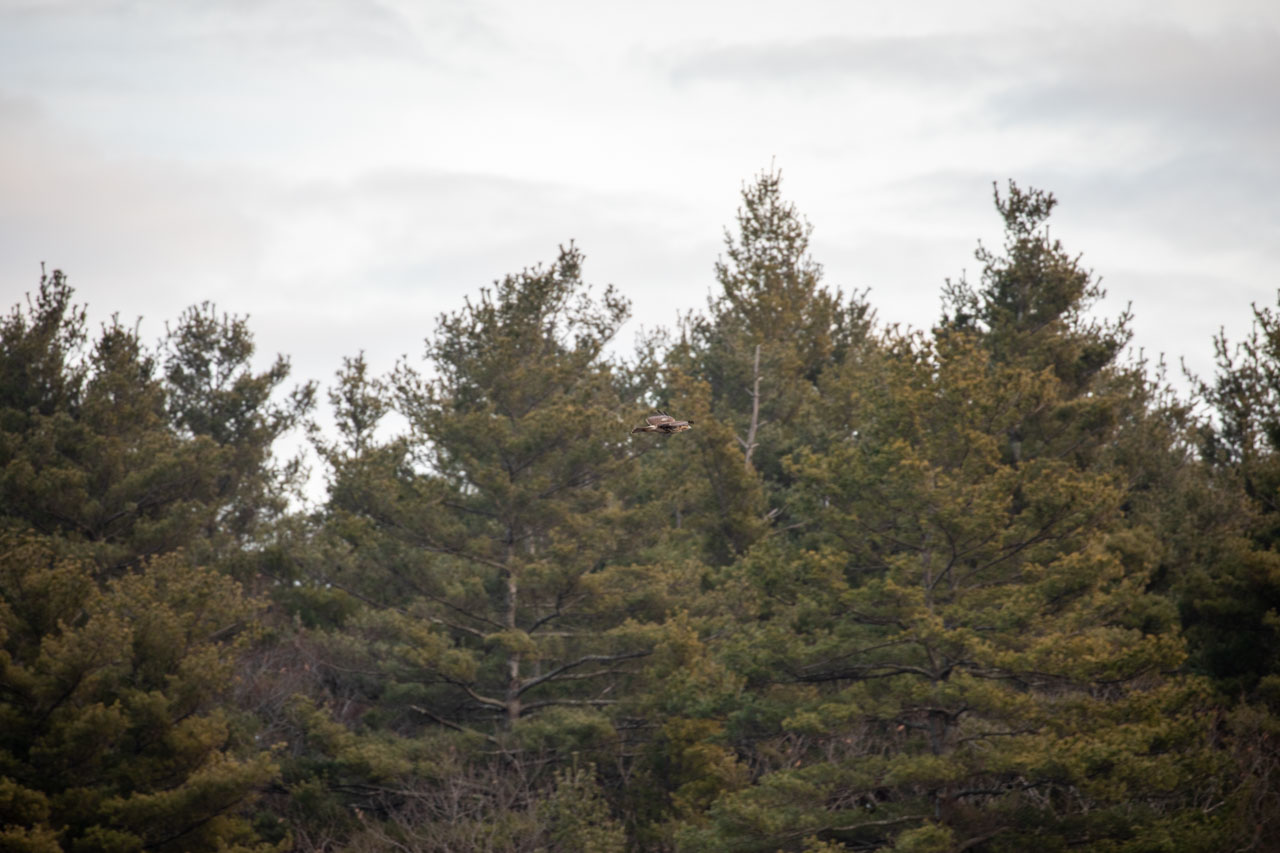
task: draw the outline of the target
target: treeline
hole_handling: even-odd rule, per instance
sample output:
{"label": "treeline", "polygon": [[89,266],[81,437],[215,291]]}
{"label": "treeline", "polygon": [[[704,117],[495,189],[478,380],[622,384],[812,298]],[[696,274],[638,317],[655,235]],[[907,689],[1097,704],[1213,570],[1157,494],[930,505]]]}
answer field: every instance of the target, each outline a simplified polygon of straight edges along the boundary
{"label": "treeline", "polygon": [[[1007,235],[1000,250],[979,248],[980,279],[946,282],[939,320],[929,331],[883,326],[864,298],[828,287],[808,248],[810,229],[767,172],[745,187],[707,308],[617,354],[627,299],[586,285],[577,248],[497,282],[439,320],[422,357],[375,376],[359,353],[344,359],[330,387],[290,386],[287,359],[256,372],[247,321],[206,304],[183,313],[154,347],[116,318],[94,331],[60,271],[0,321],[0,849],[18,851],[301,851],[916,851],[1207,851],[1279,849],[1280,806],[1280,315],[1262,307],[1246,341],[1217,340],[1218,368],[1187,400],[1170,390],[1160,368],[1129,355],[1128,313],[1104,321],[1098,280],[1048,233],[1053,195],[1010,184],[994,198]],[[320,509],[296,512],[302,464],[272,455],[277,438],[305,428],[328,480]],[[695,423],[673,437],[630,431],[656,408]]]}

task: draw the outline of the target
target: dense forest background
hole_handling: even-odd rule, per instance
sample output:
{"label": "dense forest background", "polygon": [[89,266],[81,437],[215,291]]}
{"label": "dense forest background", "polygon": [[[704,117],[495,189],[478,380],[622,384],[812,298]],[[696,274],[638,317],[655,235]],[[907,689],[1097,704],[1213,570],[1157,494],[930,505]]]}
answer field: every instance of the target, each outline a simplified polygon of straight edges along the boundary
{"label": "dense forest background", "polygon": [[[583,851],[1216,851],[1280,849],[1280,314],[1261,306],[1247,340],[1218,339],[1216,375],[1190,378],[1190,397],[1129,348],[1129,314],[1106,305],[1097,278],[1048,232],[1054,196],[1010,183],[994,195],[1005,244],[977,249],[980,277],[945,282],[937,324],[925,331],[881,326],[864,295],[832,290],[808,250],[809,226],[768,171],[745,186],[706,308],[624,350],[615,338],[629,311],[623,294],[586,285],[579,249],[504,278],[440,319],[420,359],[375,376],[359,353],[346,355],[329,387],[291,386],[286,357],[259,371],[248,321],[207,304],[188,309],[154,346],[118,318],[94,330],[60,270],[0,321],[0,849],[18,851]],[[304,465],[272,453],[282,437],[307,434],[328,484],[319,508],[299,510]],[[655,408],[695,422],[679,436],[630,433]]]}

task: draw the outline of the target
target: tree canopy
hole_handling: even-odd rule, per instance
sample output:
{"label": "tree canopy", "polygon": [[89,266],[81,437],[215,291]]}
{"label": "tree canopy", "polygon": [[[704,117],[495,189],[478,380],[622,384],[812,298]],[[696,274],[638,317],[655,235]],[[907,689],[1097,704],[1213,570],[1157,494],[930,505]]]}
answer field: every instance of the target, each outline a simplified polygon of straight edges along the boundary
{"label": "tree canopy", "polygon": [[[1217,370],[1179,393],[1162,370],[1129,350],[1131,309],[1109,307],[1098,277],[1049,230],[1056,197],[1010,182],[993,194],[1004,244],[976,249],[980,277],[944,282],[936,325],[912,330],[878,324],[869,296],[832,287],[810,249],[811,229],[772,168],[746,183],[720,258],[709,264],[707,305],[626,349],[620,337],[631,308],[619,289],[589,285],[587,257],[573,244],[476,292],[438,318],[416,357],[378,375],[360,352],[341,355],[319,411],[313,383],[290,388],[286,356],[258,368],[249,320],[204,302],[182,313],[154,346],[117,316],[93,330],[65,274],[54,270],[0,322],[0,847],[34,853],[64,851],[539,851],[1148,851],[1270,850],[1280,832],[1280,308],[1255,306],[1250,336],[1217,340]],[[280,438],[305,433],[326,490],[314,506],[302,499],[303,460],[280,457]],[[679,435],[631,431],[658,409],[694,424]]]}

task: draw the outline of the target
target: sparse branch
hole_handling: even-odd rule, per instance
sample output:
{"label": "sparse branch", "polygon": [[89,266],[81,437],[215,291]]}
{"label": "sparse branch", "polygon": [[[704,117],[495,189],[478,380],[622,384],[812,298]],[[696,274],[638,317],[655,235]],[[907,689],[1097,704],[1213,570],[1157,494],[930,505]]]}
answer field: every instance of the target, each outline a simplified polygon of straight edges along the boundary
{"label": "sparse branch", "polygon": [[473,734],[483,737],[487,742],[496,743],[496,739],[491,735],[463,726],[439,716],[435,714],[426,708],[419,705],[415,704],[408,706],[413,710],[427,717],[437,724],[462,733]]}
{"label": "sparse branch", "polygon": [[552,699],[531,703],[523,706],[523,710],[530,711],[545,707],[558,706],[577,706],[604,707],[619,704],[620,700],[598,699]]}
{"label": "sparse branch", "polygon": [[459,680],[442,676],[446,682],[455,686],[461,689],[471,698],[478,703],[485,706],[504,710],[508,708],[507,702],[480,694],[474,690],[471,686]]}
{"label": "sparse branch", "polygon": [[[417,584],[395,571],[395,576],[406,582],[419,595],[435,603],[452,610],[460,615],[497,628],[502,627],[491,620],[460,607],[439,596],[434,595],[424,590]],[[387,609],[404,614],[403,609],[373,599],[361,593],[350,586],[326,577],[326,582],[350,596],[376,609]],[[486,637],[486,633],[474,628],[434,616],[427,616],[428,620],[435,624],[469,634],[478,638]]]}
{"label": "sparse branch", "polygon": [[[522,695],[529,690],[543,683],[553,680],[572,677],[564,674],[577,667],[590,663],[613,663],[647,656],[652,653],[647,650],[642,650],[614,655],[586,655],[555,668],[540,676],[530,679],[522,684],[517,695]],[[611,670],[605,670],[595,674],[604,674]]]}

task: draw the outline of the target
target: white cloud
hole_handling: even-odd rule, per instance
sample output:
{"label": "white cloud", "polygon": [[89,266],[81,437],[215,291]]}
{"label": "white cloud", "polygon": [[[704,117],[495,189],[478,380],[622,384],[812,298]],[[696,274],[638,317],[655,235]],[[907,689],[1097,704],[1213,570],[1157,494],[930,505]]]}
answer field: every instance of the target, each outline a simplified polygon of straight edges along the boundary
{"label": "white cloud", "polygon": [[936,318],[941,280],[970,268],[975,240],[1000,241],[989,186],[1008,177],[1056,191],[1062,202],[1055,230],[1109,281],[1114,312],[1133,298],[1141,343],[1153,350],[1206,353],[1217,325],[1246,327],[1249,301],[1271,301],[1277,250],[1277,21],[1274,3],[1089,3],[1045,7],[1006,0],[981,4],[804,2],[600,4],[385,0],[51,3],[0,4],[0,276],[11,302],[33,284],[40,259],[66,267],[93,306],[159,322],[201,298],[253,316],[263,350],[290,352],[300,375],[326,379],[344,357],[364,348],[379,369],[403,352],[417,354],[437,315],[496,277],[554,257],[557,245],[574,237],[588,255],[587,278],[615,284],[635,302],[636,325],[670,324],[678,310],[704,304],[723,226],[732,222],[737,186],[776,157],[787,192],[816,225],[814,251],[835,286],[867,288],[884,319],[923,325]]}

